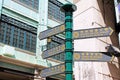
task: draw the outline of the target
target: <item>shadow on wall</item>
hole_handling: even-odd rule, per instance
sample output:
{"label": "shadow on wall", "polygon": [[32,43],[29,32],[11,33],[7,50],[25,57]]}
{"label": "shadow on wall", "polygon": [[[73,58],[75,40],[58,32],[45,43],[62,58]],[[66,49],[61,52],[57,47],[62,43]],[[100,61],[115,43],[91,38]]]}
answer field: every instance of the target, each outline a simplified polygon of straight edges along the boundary
{"label": "shadow on wall", "polygon": [[112,44],[113,45],[117,47],[119,46],[119,43],[118,34],[115,30],[116,23],[115,10],[114,4],[114,0],[96,0],[98,1],[98,5],[100,9],[100,11],[102,14],[103,20],[104,18],[104,22],[107,28],[109,25],[114,31],[112,35],[110,37]]}
{"label": "shadow on wall", "polygon": [[119,72],[120,70],[120,57],[118,58],[119,66]]}
{"label": "shadow on wall", "polygon": [[115,25],[116,21],[115,13],[114,0],[97,0],[99,8],[100,8],[100,12],[102,13],[102,16],[104,20],[104,23],[107,25],[105,26],[109,26],[113,28],[114,29],[115,29]]}
{"label": "shadow on wall", "polygon": [[109,77],[110,77],[114,80],[120,80],[120,64],[117,63],[119,62],[110,62],[112,63],[108,63],[108,68],[109,66],[110,73]]}

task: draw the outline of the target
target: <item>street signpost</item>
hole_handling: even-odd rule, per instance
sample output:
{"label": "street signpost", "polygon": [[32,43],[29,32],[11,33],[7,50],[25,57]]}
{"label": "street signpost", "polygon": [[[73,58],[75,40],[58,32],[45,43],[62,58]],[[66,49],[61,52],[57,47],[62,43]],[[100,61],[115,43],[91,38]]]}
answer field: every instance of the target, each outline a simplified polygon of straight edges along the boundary
{"label": "street signpost", "polygon": [[59,65],[53,66],[49,68],[47,68],[43,70],[42,70],[40,75],[42,76],[40,77],[46,77],[54,75],[61,74],[65,73],[65,64],[61,64]]}
{"label": "street signpost", "polygon": [[67,5],[63,5],[61,8],[61,11],[65,13],[65,80],[73,80],[73,65],[72,67],[73,63],[73,45],[72,40],[73,42],[72,38],[73,40],[73,12],[78,8],[74,5],[72,4],[65,4]]}
{"label": "street signpost", "polygon": [[40,40],[44,39],[51,36],[55,35],[59,33],[61,33],[65,31],[65,26],[66,25],[62,24],[61,25],[54,27],[50,29],[46,30],[42,32],[40,32],[39,37]]}
{"label": "street signpost", "polygon": [[109,52],[87,52],[75,51],[74,53],[73,49],[73,45],[72,41],[78,39],[94,38],[99,37],[106,37],[111,35],[113,31],[110,27],[95,28],[89,29],[77,30],[73,31],[73,13],[76,9],[76,6],[72,4],[67,4],[61,7],[61,11],[65,12],[65,24],[60,25],[50,29],[46,30],[42,32],[40,32],[39,37],[40,40],[42,40],[46,38],[49,38],[48,42],[52,41],[51,40],[50,37],[51,37],[58,34],[64,32],[65,30],[65,44],[63,44],[54,48],[47,50],[43,51],[42,56],[45,59],[55,55],[57,55],[64,52],[65,54],[65,64],[62,64],[48,68],[45,69],[41,71],[41,77],[46,77],[59,74],[64,73],[65,73],[65,80],[73,80],[73,67],[72,69],[73,63],[73,58],[75,62],[76,61],[93,61],[104,62],[111,61],[113,56],[114,55]]}
{"label": "street signpost", "polygon": [[81,39],[90,38],[101,37],[105,37],[110,36],[113,32],[112,28],[110,27],[103,27],[101,28],[97,28],[87,29],[79,30],[75,30],[73,33],[73,39]]}

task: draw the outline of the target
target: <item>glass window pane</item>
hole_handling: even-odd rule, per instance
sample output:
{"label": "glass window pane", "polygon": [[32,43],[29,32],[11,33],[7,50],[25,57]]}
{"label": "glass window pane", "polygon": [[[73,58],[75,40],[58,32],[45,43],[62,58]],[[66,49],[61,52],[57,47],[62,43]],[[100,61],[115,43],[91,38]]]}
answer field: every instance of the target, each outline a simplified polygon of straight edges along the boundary
{"label": "glass window pane", "polygon": [[38,10],[39,4],[39,0],[17,0],[20,2],[34,9]]}
{"label": "glass window pane", "polygon": [[[36,32],[32,32],[31,28],[32,29],[36,31],[37,31],[37,29],[33,27],[22,22],[16,20],[7,16],[3,15],[2,14],[2,18],[6,18],[1,20],[7,20],[8,22],[3,21],[1,22],[0,31],[0,42],[2,42],[9,45],[23,49],[33,52],[37,51],[36,50],[36,40],[37,36]],[[24,36],[24,33],[26,33],[26,36]],[[24,40],[26,40],[26,41],[24,44]],[[17,26],[16,24],[17,22]],[[12,21],[9,21],[10,20]],[[23,26],[20,26],[21,25]]]}
{"label": "glass window pane", "polygon": [[60,11],[60,8],[63,4],[56,0],[49,0],[48,5],[48,15],[50,19],[52,17],[53,20],[57,20],[63,22],[64,22],[65,16],[65,14],[64,13]]}

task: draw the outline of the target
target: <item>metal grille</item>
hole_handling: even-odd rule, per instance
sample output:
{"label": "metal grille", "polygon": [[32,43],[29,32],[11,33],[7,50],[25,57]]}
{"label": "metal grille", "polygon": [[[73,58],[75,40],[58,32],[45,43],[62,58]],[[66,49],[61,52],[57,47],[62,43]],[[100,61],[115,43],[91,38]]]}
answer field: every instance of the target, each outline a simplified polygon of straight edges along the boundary
{"label": "metal grille", "polygon": [[49,0],[48,5],[48,17],[51,19],[59,21],[64,22],[65,18],[65,14],[64,13],[60,11],[60,8],[63,4],[56,0]]}
{"label": "metal grille", "polygon": [[36,32],[33,31],[31,30],[32,28],[36,31],[37,31],[37,28],[35,28],[26,24],[16,20],[12,18],[8,17],[4,15],[2,15],[2,18],[0,28],[0,42],[5,43],[3,44],[8,44],[8,45],[20,48],[26,50],[33,52],[36,52],[36,40],[37,36]]}

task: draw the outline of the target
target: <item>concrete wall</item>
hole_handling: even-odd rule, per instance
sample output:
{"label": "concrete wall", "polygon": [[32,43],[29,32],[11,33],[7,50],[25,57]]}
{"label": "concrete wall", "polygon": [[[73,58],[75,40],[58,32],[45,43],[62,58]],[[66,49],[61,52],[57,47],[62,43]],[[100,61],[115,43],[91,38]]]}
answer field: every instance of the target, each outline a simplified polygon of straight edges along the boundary
{"label": "concrete wall", "polygon": [[[77,11],[74,14],[74,30],[83,29],[103,27],[107,27],[110,26],[114,31],[115,29],[115,20],[114,9],[114,5],[113,0],[78,0],[80,1],[76,3],[77,7]],[[120,78],[120,71],[119,62],[118,58],[114,58],[112,62],[80,62],[75,62],[74,64],[74,68],[75,80],[119,80]],[[92,38],[86,39],[74,40],[74,50],[77,51],[90,51],[101,52],[105,52],[107,51],[106,46],[109,46],[107,45],[111,44],[117,47],[119,46],[118,41],[118,34],[114,32],[111,36],[107,37],[97,38]]]}

